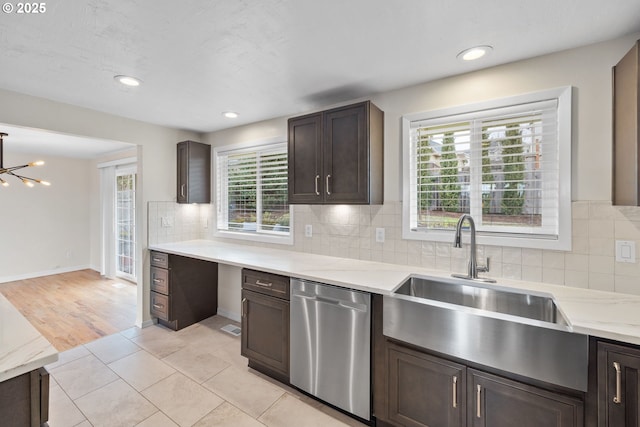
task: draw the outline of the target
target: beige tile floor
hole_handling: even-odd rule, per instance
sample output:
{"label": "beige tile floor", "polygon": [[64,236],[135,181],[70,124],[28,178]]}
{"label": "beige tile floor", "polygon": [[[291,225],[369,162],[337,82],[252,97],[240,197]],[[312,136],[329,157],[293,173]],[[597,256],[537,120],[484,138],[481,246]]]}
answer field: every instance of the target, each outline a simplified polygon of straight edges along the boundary
{"label": "beige tile floor", "polygon": [[240,339],[221,331],[220,327],[233,322],[220,316],[215,316],[177,332],[171,331],[158,325],[142,329],[132,328],[61,353],[59,361],[47,367],[51,375],[49,427],[56,427],[134,427],[191,427],[298,427],[365,426],[355,420],[247,367],[247,359],[240,355]]}

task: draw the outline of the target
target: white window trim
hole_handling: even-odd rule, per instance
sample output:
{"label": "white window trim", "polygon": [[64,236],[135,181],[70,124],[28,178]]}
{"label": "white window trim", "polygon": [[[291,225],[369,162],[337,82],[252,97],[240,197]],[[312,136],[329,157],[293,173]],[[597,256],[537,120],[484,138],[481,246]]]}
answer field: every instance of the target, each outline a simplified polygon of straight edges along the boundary
{"label": "white window trim", "polygon": [[214,237],[225,238],[265,243],[271,243],[287,245],[294,245],[294,218],[293,205],[289,205],[290,222],[289,223],[289,236],[277,235],[271,235],[267,232],[257,233],[253,234],[249,233],[242,233],[218,229],[217,215],[222,206],[219,206],[219,198],[217,181],[218,179],[218,153],[229,151],[251,151],[254,149],[263,148],[269,145],[287,143],[287,137],[276,137],[267,139],[241,143],[217,147],[214,148],[214,156],[213,158],[215,183],[214,187],[215,213],[214,224],[215,228]]}
{"label": "white window trim", "polygon": [[571,207],[571,186],[572,106],[572,87],[568,86],[542,91],[449,108],[419,113],[407,114],[402,117],[402,138],[403,188],[402,225],[402,239],[453,242],[454,231],[448,230],[429,230],[428,232],[411,230],[410,215],[410,126],[413,121],[443,118],[450,116],[476,112],[480,114],[483,110],[494,109],[541,101],[558,99],[558,160],[560,165],[559,174],[558,206],[559,210],[558,239],[551,239],[532,236],[484,235],[478,231],[477,240],[479,244],[514,247],[570,251],[572,242]]}

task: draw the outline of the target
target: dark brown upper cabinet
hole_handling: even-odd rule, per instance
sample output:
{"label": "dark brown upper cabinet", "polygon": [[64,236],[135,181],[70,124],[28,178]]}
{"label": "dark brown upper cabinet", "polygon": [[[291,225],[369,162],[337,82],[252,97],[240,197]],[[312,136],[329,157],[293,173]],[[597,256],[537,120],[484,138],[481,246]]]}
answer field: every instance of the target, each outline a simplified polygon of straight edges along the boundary
{"label": "dark brown upper cabinet", "polygon": [[288,187],[290,204],[383,204],[383,147],[384,113],[369,101],[288,119]]}
{"label": "dark brown upper cabinet", "polygon": [[184,141],[177,144],[177,203],[210,203],[211,199],[211,147],[210,145],[192,141]]}
{"label": "dark brown upper cabinet", "polygon": [[631,50],[613,68],[613,205],[640,206],[640,134],[638,130],[638,124],[640,120],[640,57],[639,53],[640,41],[637,41]]}

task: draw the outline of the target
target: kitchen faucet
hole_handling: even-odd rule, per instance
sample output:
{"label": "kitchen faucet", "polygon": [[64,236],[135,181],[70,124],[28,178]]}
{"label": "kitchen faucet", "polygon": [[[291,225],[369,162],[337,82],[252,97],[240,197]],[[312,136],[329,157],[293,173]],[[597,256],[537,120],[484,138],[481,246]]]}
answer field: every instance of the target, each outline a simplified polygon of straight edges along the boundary
{"label": "kitchen faucet", "polygon": [[456,274],[452,274],[453,277],[479,281],[490,283],[495,283],[496,280],[488,278],[482,278],[478,277],[478,272],[489,272],[489,258],[486,259],[486,266],[477,266],[476,230],[473,218],[469,214],[464,214],[459,219],[456,226],[454,242],[453,246],[456,248],[462,248],[462,227],[465,220],[468,221],[470,228],[470,252],[468,268],[468,275]]}

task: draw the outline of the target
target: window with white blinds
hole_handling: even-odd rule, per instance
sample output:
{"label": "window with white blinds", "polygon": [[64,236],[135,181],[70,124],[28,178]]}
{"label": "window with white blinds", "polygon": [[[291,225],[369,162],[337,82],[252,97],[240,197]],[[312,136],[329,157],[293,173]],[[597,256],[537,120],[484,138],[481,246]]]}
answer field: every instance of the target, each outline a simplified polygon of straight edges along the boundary
{"label": "window with white blinds", "polygon": [[237,237],[255,240],[287,243],[291,243],[291,211],[288,201],[287,178],[287,143],[277,143],[239,148],[228,147],[215,150],[216,168],[217,230],[227,237]]}
{"label": "window with white blinds", "polygon": [[570,88],[566,88],[459,108],[413,115],[404,117],[404,211],[403,238],[448,240],[461,214],[469,214],[474,218],[480,239],[489,244],[569,250],[570,246],[571,116],[570,112],[571,102]]}

